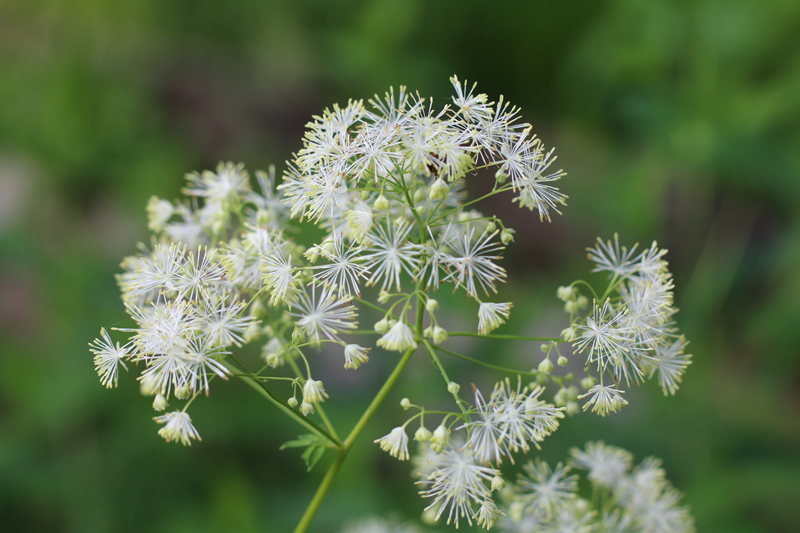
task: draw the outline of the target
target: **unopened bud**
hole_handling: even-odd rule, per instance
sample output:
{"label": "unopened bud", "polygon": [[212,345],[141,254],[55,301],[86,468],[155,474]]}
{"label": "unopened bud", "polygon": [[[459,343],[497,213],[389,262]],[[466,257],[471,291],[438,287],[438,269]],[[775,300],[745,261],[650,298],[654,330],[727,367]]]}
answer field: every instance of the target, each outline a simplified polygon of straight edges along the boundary
{"label": "unopened bud", "polygon": [[414,436],[414,440],[418,442],[426,442],[430,440],[432,436],[432,434],[428,429],[423,426],[419,426],[421,427],[416,431]]}
{"label": "unopened bud", "polygon": [[418,188],[415,192],[413,196],[413,200],[415,204],[417,204],[421,203],[425,200],[426,196],[424,191],[422,189]]}
{"label": "unopened bud", "polygon": [[548,357],[541,362],[538,366],[538,371],[544,374],[549,374],[553,371],[554,367],[553,363],[552,363]]}
{"label": "unopened bud", "polygon": [[407,410],[411,407],[411,403],[409,399],[407,398],[403,398],[400,403],[401,407],[405,410]]}
{"label": "unopened bud", "polygon": [[496,230],[496,223],[492,219],[487,225],[486,231],[489,233],[494,233]]}
{"label": "unopened bud", "polygon": [[512,229],[510,228],[506,228],[502,230],[500,237],[503,244],[506,245],[513,241],[514,240],[513,235],[516,232]]}
{"label": "unopened bud", "polygon": [[160,393],[156,395],[153,404],[153,409],[156,411],[161,411],[165,409],[168,404],[166,399],[163,394]]}
{"label": "unopened bud", "polygon": [[390,298],[390,293],[384,289],[381,289],[381,290],[378,297],[378,302],[382,304],[387,302]]}
{"label": "unopened bud", "polygon": [[577,401],[568,401],[566,405],[566,413],[571,416],[572,416],[579,413],[580,411],[580,407]]}
{"label": "unopened bud", "polygon": [[426,309],[429,313],[433,313],[435,311],[439,308],[439,304],[437,300],[431,298],[427,300],[426,305]]}
{"label": "unopened bud", "polygon": [[586,376],[588,377],[583,378],[580,383],[582,388],[586,390],[588,390],[596,384],[596,379],[590,376]]}
{"label": "unopened bud", "polygon": [[385,210],[389,209],[390,205],[389,200],[385,196],[381,194],[374,203],[373,208],[376,210]]}
{"label": "unopened bud", "polygon": [[558,357],[557,361],[557,365],[562,367],[567,365],[568,363],[568,359],[562,355]]}
{"label": "unopened bud", "polygon": [[314,413],[314,409],[313,404],[303,401],[300,409],[302,414],[306,416],[311,413]]}
{"label": "unopened bud", "polygon": [[492,479],[491,483],[491,487],[492,491],[498,491],[503,489],[505,485],[505,483],[502,477],[498,475],[495,475]]}
{"label": "unopened bud", "polygon": [[567,342],[571,342],[577,338],[577,331],[575,327],[570,327],[562,330],[561,335],[563,339]]}
{"label": "unopened bud", "polygon": [[433,335],[432,335],[434,343],[440,344],[448,339],[448,335],[447,331],[443,328],[437,325],[433,330]]}
{"label": "unopened bud", "polygon": [[294,397],[292,397],[287,400],[287,404],[291,407],[293,408],[297,406],[298,404],[298,402],[296,398]]}
{"label": "unopened bud", "polygon": [[434,182],[429,191],[429,195],[431,199],[440,200],[447,198],[449,192],[449,188],[441,177]]}
{"label": "unopened bud", "polygon": [[459,393],[460,389],[460,385],[452,381],[448,384],[447,388],[448,392],[454,395]]}
{"label": "unopened bud", "polygon": [[391,328],[390,320],[385,317],[379,321],[374,324],[374,330],[379,333],[384,334]]}
{"label": "unopened bud", "polygon": [[175,388],[174,391],[175,397],[182,400],[184,399],[188,399],[190,395],[189,388],[187,385],[182,385]]}
{"label": "unopened bud", "polygon": [[572,286],[559,286],[557,290],[557,297],[563,301],[568,301],[573,300],[577,297],[577,293],[576,289]]}

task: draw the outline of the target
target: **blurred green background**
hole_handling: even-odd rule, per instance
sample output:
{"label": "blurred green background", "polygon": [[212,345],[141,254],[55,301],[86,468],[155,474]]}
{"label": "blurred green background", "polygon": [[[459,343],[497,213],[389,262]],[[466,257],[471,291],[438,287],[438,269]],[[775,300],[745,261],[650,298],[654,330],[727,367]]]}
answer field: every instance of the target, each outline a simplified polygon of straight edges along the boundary
{"label": "blurred green background", "polygon": [[[597,438],[632,450],[638,459],[657,454],[694,513],[699,531],[790,532],[800,523],[800,29],[800,1],[608,0],[593,2],[520,2],[299,0],[294,2],[183,0],[1,0],[0,5],[0,531],[278,532],[291,530],[311,497],[329,458],[308,475],[296,451],[277,448],[299,430],[240,381],[214,383],[211,398],[197,401],[191,414],[204,440],[187,449],[158,438],[150,406],[129,373],[113,391],[100,387],[87,345],[102,327],[128,324],[113,278],[121,258],[147,237],[144,208],[148,196],[177,197],[185,172],[214,167],[219,160],[242,161],[252,170],[283,162],[299,148],[305,121],[325,107],[403,84],[444,104],[452,94],[449,75],[478,82],[480,91],[515,102],[547,146],[556,146],[569,206],[552,224],[541,224],[528,212],[491,203],[484,210],[501,213],[518,234],[503,263],[514,278],[500,293],[517,304],[505,332],[558,333],[566,319],[554,295],[557,286],[587,275],[586,246],[617,231],[625,243],[657,241],[670,250],[680,324],[695,357],[677,397],[665,399],[654,383],[633,391],[630,408],[605,420],[588,414],[566,420],[540,453],[550,461],[565,457],[569,448]],[[417,520],[424,506],[404,464],[393,460],[370,443],[403,420],[398,399],[442,398],[439,375],[419,356],[363,435],[314,523],[314,531],[336,531],[350,517],[391,513]],[[331,396],[327,412],[341,427],[350,427],[390,368],[392,356],[377,353],[356,373],[342,371],[340,361],[313,355]],[[538,346],[481,342],[460,344],[462,351],[528,369],[540,361]],[[444,360],[455,380],[489,389],[496,375]],[[448,320],[474,327],[476,309],[462,305]]]}

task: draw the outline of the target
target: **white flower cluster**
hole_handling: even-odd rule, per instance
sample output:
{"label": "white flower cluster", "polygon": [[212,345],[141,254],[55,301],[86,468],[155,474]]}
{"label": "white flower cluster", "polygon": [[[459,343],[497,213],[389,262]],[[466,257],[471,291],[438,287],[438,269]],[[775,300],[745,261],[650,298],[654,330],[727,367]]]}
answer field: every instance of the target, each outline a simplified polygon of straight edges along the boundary
{"label": "white flower cluster", "polygon": [[[505,457],[513,461],[513,454],[529,451],[532,445],[537,447],[543,439],[557,429],[564,410],[539,399],[544,390],[541,386],[523,387],[519,381],[515,388],[507,378],[496,385],[487,403],[479,390],[475,389],[475,407],[461,412],[448,414],[432,434],[424,425],[425,409],[404,401],[404,408],[417,407],[420,411],[403,425],[377,441],[385,451],[401,460],[408,459],[408,439],[405,428],[414,420],[420,417],[420,426],[413,438],[420,443],[424,454],[415,458],[416,473],[425,489],[420,492],[421,496],[434,499],[426,510],[434,521],[444,515],[458,527],[459,521],[465,519],[471,526],[473,520],[489,530],[501,515],[491,493],[502,488],[504,483],[497,468]],[[453,436],[447,422],[448,417],[464,422]],[[460,388],[452,381],[447,389],[456,396]]]}
{"label": "white flower cluster", "polygon": [[[525,472],[506,494],[506,517],[499,521],[500,530],[511,533],[542,531],[566,531],[580,533],[691,533],[695,531],[694,524],[687,507],[678,506],[681,496],[667,481],[659,460],[650,457],[632,469],[633,456],[625,450],[599,442],[588,442],[584,450],[573,449],[570,465],[558,464],[554,471],[543,461],[537,460],[526,465]],[[595,493],[603,495],[601,500],[594,502],[581,497],[578,490],[578,475],[569,475],[571,468],[588,471],[587,477]]]}
{"label": "white flower cluster", "polygon": [[[490,196],[509,193],[513,201],[549,220],[567,198],[553,185],[565,172],[547,170],[556,159],[518,118],[518,110],[500,98],[496,104],[453,76],[454,102],[437,111],[430,102],[401,88],[376,98],[327,109],[308,124],[302,148],[287,164],[282,183],[277,186],[274,168],[255,174],[258,190],[241,164],[221,163],[215,171],[187,174],[186,200],[173,202],[153,197],[146,207],[153,242],[123,262],[118,281],[126,308],[137,327],[117,329],[131,335],[125,344],[114,342],[106,329],[90,346],[102,385],[116,386],[120,367],[141,362],[141,392],[154,396],[153,409],[163,412],[171,400],[187,400],[183,408],[155,417],[162,438],[187,444],[200,438],[186,410],[215,378],[241,377],[311,432],[285,445],[308,448],[302,455],[311,468],[327,449],[337,450],[339,465],[365,425],[360,423],[341,441],[321,405],[329,396],[322,382],[313,378],[307,352],[326,343],[340,347],[345,369],[354,370],[368,362],[371,348],[349,337],[378,335],[373,346],[404,355],[361,419],[368,421],[418,347],[423,346],[441,373],[459,411],[447,413],[433,433],[423,425],[426,409],[403,399],[402,407],[420,412],[374,443],[400,461],[409,459],[407,425],[418,417],[421,423],[413,438],[425,446],[425,458],[416,461],[424,498],[432,498],[429,516],[491,528],[504,515],[493,495],[505,486],[498,467],[518,453],[527,453],[558,428],[560,418],[579,411],[578,399],[589,397],[584,407],[604,415],[627,404],[619,387],[657,375],[665,392],[674,393],[691,356],[683,354],[686,341],[674,331],[671,276],[656,244],[641,253],[602,241],[589,252],[599,271],[610,271],[610,285],[585,319],[579,312],[590,304],[577,282],[557,290],[571,319],[561,337],[587,355],[586,377],[556,376],[550,354],[555,350],[559,367],[568,363],[557,347],[562,339],[490,334],[509,320],[513,303],[485,301],[508,276],[499,261],[515,233],[497,216],[483,216],[465,196],[464,177],[489,170]],[[585,531],[598,516],[583,509],[570,468],[559,464],[554,471],[538,459],[525,467],[527,476],[519,482],[507,524],[529,516],[543,524],[574,524],[556,530]],[[440,347],[453,335],[544,341],[546,356],[536,370],[509,369]],[[525,387],[506,379],[496,384],[487,402],[476,387],[474,407],[459,398],[460,386],[450,380],[436,353],[440,351],[505,373],[532,375],[536,381]],[[663,485],[619,489],[620,520],[629,520],[643,531],[657,531],[644,516],[666,506],[675,493]],[[436,319],[439,304],[432,294],[447,284],[477,306],[475,332],[447,332]],[[293,219],[308,219],[324,232],[310,247],[299,244],[303,234]],[[630,475],[600,470],[590,472],[592,482],[607,484],[612,477],[638,479],[640,467]],[[244,345],[260,340],[261,367],[251,371]],[[380,314],[371,331],[358,331],[358,317],[367,307]],[[550,404],[542,398],[548,381],[560,385]],[[269,382],[282,382],[292,389],[281,398]],[[579,397],[577,383],[589,392]]]}
{"label": "white flower cluster", "polygon": [[[558,289],[558,297],[565,302],[565,310],[571,314],[571,326],[562,332],[563,338],[574,346],[579,353],[587,352],[587,369],[589,376],[585,382],[587,393],[578,398],[589,398],[583,407],[603,415],[616,411],[628,403],[623,397],[622,384],[638,383],[657,374],[664,394],[675,394],[684,372],[691,361],[691,355],[684,352],[688,341],[677,333],[673,317],[677,310],[673,306],[673,281],[664,257],[666,250],[659,249],[655,243],[637,255],[635,246],[629,250],[620,244],[616,234],[613,243],[600,240],[594,248],[588,249],[590,258],[596,265],[593,272],[609,271],[610,284],[601,298],[595,298],[590,315],[584,318],[576,316],[589,300],[579,292],[579,282]],[[592,369],[599,375],[600,383],[591,375]]]}

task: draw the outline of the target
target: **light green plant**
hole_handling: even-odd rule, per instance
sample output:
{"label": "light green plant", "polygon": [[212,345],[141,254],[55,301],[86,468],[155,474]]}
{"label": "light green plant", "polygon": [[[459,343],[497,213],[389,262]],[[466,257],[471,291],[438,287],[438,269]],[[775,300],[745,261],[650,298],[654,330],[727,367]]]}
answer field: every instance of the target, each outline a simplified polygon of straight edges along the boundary
{"label": "light green plant", "polygon": [[[454,103],[441,110],[404,88],[368,102],[350,101],[346,107],[334,106],[308,124],[302,148],[293,158],[276,188],[275,169],[256,173],[257,191],[242,165],[220,164],[216,171],[188,174],[185,201],[150,200],[147,209],[153,243],[125,261],[118,279],[124,302],[137,327],[119,330],[132,334],[126,345],[114,344],[105,328],[91,346],[102,383],[109,387],[117,384],[119,367],[130,361],[145,363],[138,379],[157,412],[180,400],[183,407],[154,418],[164,439],[188,444],[201,438],[186,410],[218,378],[239,377],[309,432],[283,446],[301,448],[310,469],[328,450],[335,455],[295,532],[306,531],[350,450],[413,356],[428,357],[442,375],[444,389],[456,405],[453,412],[433,411],[404,399],[401,406],[414,414],[375,443],[399,460],[409,459],[407,427],[413,423],[426,458],[419,461],[423,497],[432,499],[427,515],[459,525],[459,520],[491,528],[503,515],[520,516],[518,501],[543,524],[564,513],[589,523],[589,508],[561,504],[575,496],[564,466],[553,472],[543,462],[530,463],[529,480],[506,513],[492,496],[506,485],[499,468],[503,461],[540,445],[566,415],[589,409],[603,416],[625,406],[624,388],[657,375],[663,390],[673,394],[691,356],[683,354],[686,341],[674,331],[671,278],[662,251],[654,244],[640,253],[603,240],[588,253],[598,271],[609,271],[609,284],[601,292],[582,280],[557,289],[570,320],[559,338],[491,334],[509,319],[513,303],[488,301],[508,275],[498,261],[515,234],[499,217],[484,215],[474,207],[489,196],[504,195],[549,221],[567,199],[553,184],[566,174],[549,168],[556,159],[518,118],[519,111],[501,98],[496,104],[453,77]],[[322,408],[328,397],[309,350],[324,344],[339,346],[344,368],[354,370],[368,362],[372,348],[396,353],[395,367],[350,432],[342,438]],[[490,360],[470,358],[447,347],[447,339],[460,335],[542,343],[544,356],[536,369],[506,368]],[[499,380],[487,401],[476,387],[474,405],[462,399],[460,385],[450,380],[439,357],[457,357],[513,377]],[[438,321],[439,303],[434,297],[442,285],[462,294],[477,311],[475,331],[446,331]],[[583,376],[554,372],[568,361],[560,346],[570,344],[586,357]],[[325,230],[325,237],[306,249],[293,239],[303,218]],[[472,174],[491,181],[491,192],[468,201],[463,181]],[[262,359],[257,365],[232,353],[233,347],[260,342]],[[383,314],[371,329],[358,329],[358,316],[366,307]],[[361,293],[364,286],[380,288],[374,301]],[[550,495],[543,487],[551,482],[564,489]],[[544,386],[556,388],[551,402]]]}

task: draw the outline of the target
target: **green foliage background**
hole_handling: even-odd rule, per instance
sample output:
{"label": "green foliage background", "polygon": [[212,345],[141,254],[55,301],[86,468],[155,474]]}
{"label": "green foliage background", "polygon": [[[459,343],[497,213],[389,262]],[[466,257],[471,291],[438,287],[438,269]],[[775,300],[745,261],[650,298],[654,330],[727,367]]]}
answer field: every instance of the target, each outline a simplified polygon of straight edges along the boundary
{"label": "green foliage background", "polygon": [[[175,198],[187,171],[213,167],[220,160],[243,161],[252,170],[284,161],[299,148],[304,123],[323,107],[404,84],[444,105],[451,95],[450,74],[479,83],[479,90],[517,103],[547,146],[556,145],[570,206],[550,225],[526,212],[490,203],[486,212],[501,212],[518,234],[504,261],[514,280],[500,294],[516,303],[507,331],[558,333],[566,320],[555,298],[555,287],[587,274],[584,248],[617,232],[626,243],[657,241],[666,248],[675,277],[678,320],[696,357],[676,398],[664,398],[652,384],[634,392],[630,408],[605,420],[587,414],[566,420],[540,453],[550,461],[565,457],[569,448],[598,437],[644,456],[657,455],[695,515],[699,531],[794,532],[800,519],[800,128],[800,3],[795,1],[611,0],[592,2],[520,2],[299,0],[294,2],[183,0],[3,0],[0,4],[0,529],[4,531],[146,532],[289,531],[302,513],[329,458],[307,475],[297,452],[277,450],[298,428],[240,382],[214,383],[211,398],[197,402],[192,416],[204,440],[186,449],[158,438],[149,403],[128,374],[111,392],[98,385],[87,344],[102,327],[128,324],[113,278],[121,258],[147,237],[143,206],[150,195]],[[404,416],[397,403],[403,395],[424,402],[441,380],[420,356],[364,434],[314,524],[315,531],[336,531],[344,520],[367,514],[395,514],[416,520],[424,506],[408,475],[410,466],[391,460],[369,441],[388,432]],[[390,367],[392,356],[374,352],[370,363],[355,373],[341,371],[341,360],[315,356],[331,396],[329,415],[344,427],[351,426]],[[536,346],[477,342],[460,346],[473,357],[496,357],[521,368],[534,367],[541,356]],[[496,376],[449,361],[458,382],[489,388]],[[451,323],[475,328],[476,309],[453,298]]]}

